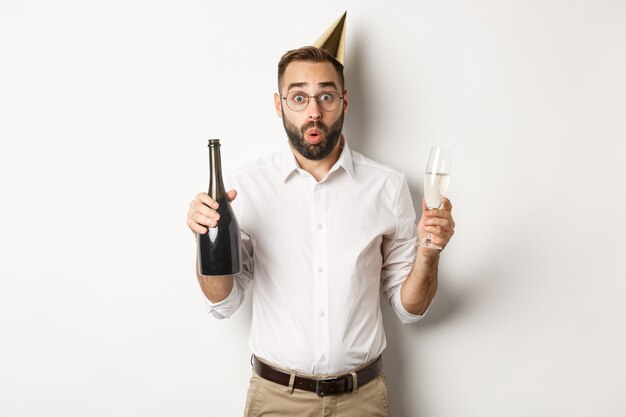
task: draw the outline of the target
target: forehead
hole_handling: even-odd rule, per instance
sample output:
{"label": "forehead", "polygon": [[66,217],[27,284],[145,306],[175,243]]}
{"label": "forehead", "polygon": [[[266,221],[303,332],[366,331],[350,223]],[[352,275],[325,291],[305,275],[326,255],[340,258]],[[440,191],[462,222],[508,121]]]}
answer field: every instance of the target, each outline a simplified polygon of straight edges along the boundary
{"label": "forehead", "polygon": [[329,82],[334,82],[338,89],[341,88],[339,76],[331,63],[325,62],[294,61],[288,64],[284,72],[281,89],[285,89],[292,84],[301,84],[305,87],[299,89],[315,89],[320,85],[326,84]]}

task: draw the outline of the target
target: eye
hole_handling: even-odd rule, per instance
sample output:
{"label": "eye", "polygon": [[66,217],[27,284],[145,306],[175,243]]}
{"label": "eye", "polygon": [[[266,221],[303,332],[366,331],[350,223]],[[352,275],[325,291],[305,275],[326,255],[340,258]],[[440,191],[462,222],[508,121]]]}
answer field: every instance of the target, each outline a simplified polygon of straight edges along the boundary
{"label": "eye", "polygon": [[324,102],[328,102],[333,100],[334,97],[333,96],[331,93],[324,93],[320,95],[319,99]]}
{"label": "eye", "polygon": [[300,103],[305,101],[305,97],[304,95],[300,93],[295,93],[297,94],[293,94],[291,98],[293,102]]}

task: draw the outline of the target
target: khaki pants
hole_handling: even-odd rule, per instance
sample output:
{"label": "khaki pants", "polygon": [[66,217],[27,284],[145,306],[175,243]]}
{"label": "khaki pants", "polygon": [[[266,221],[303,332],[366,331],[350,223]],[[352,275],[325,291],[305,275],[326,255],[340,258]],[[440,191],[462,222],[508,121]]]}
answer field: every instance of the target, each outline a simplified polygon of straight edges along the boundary
{"label": "khaki pants", "polygon": [[390,404],[385,379],[383,374],[363,386],[359,386],[356,393],[346,393],[321,397],[312,392],[290,388],[264,379],[253,373],[250,382],[244,414],[244,417],[363,417],[391,417]]}

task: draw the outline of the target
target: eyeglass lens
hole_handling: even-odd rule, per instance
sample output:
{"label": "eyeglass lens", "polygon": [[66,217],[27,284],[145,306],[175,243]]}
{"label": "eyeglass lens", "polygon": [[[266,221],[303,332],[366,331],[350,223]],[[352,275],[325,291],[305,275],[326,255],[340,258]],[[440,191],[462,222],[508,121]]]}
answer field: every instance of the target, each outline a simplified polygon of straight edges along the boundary
{"label": "eyeglass lens", "polygon": [[331,111],[337,108],[341,99],[339,95],[335,92],[325,92],[313,97],[309,96],[302,92],[294,91],[289,94],[286,99],[288,107],[295,111],[301,111],[307,107],[311,98],[314,98],[322,109],[326,111]]}

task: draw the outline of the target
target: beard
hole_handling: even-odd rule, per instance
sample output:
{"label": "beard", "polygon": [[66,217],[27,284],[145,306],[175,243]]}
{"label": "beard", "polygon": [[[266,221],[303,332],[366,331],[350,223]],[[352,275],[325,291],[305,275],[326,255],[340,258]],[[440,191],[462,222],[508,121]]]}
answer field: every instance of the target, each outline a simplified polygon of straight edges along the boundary
{"label": "beard", "polygon": [[[332,126],[328,127],[324,123],[317,121],[312,121],[307,123],[300,128],[287,120],[283,112],[282,118],[285,130],[292,146],[306,159],[318,161],[323,159],[330,154],[336,145],[341,135],[344,116],[343,111],[340,117]],[[323,139],[319,142],[315,144],[309,143],[305,138],[305,132],[312,128],[317,128],[323,132]]]}

